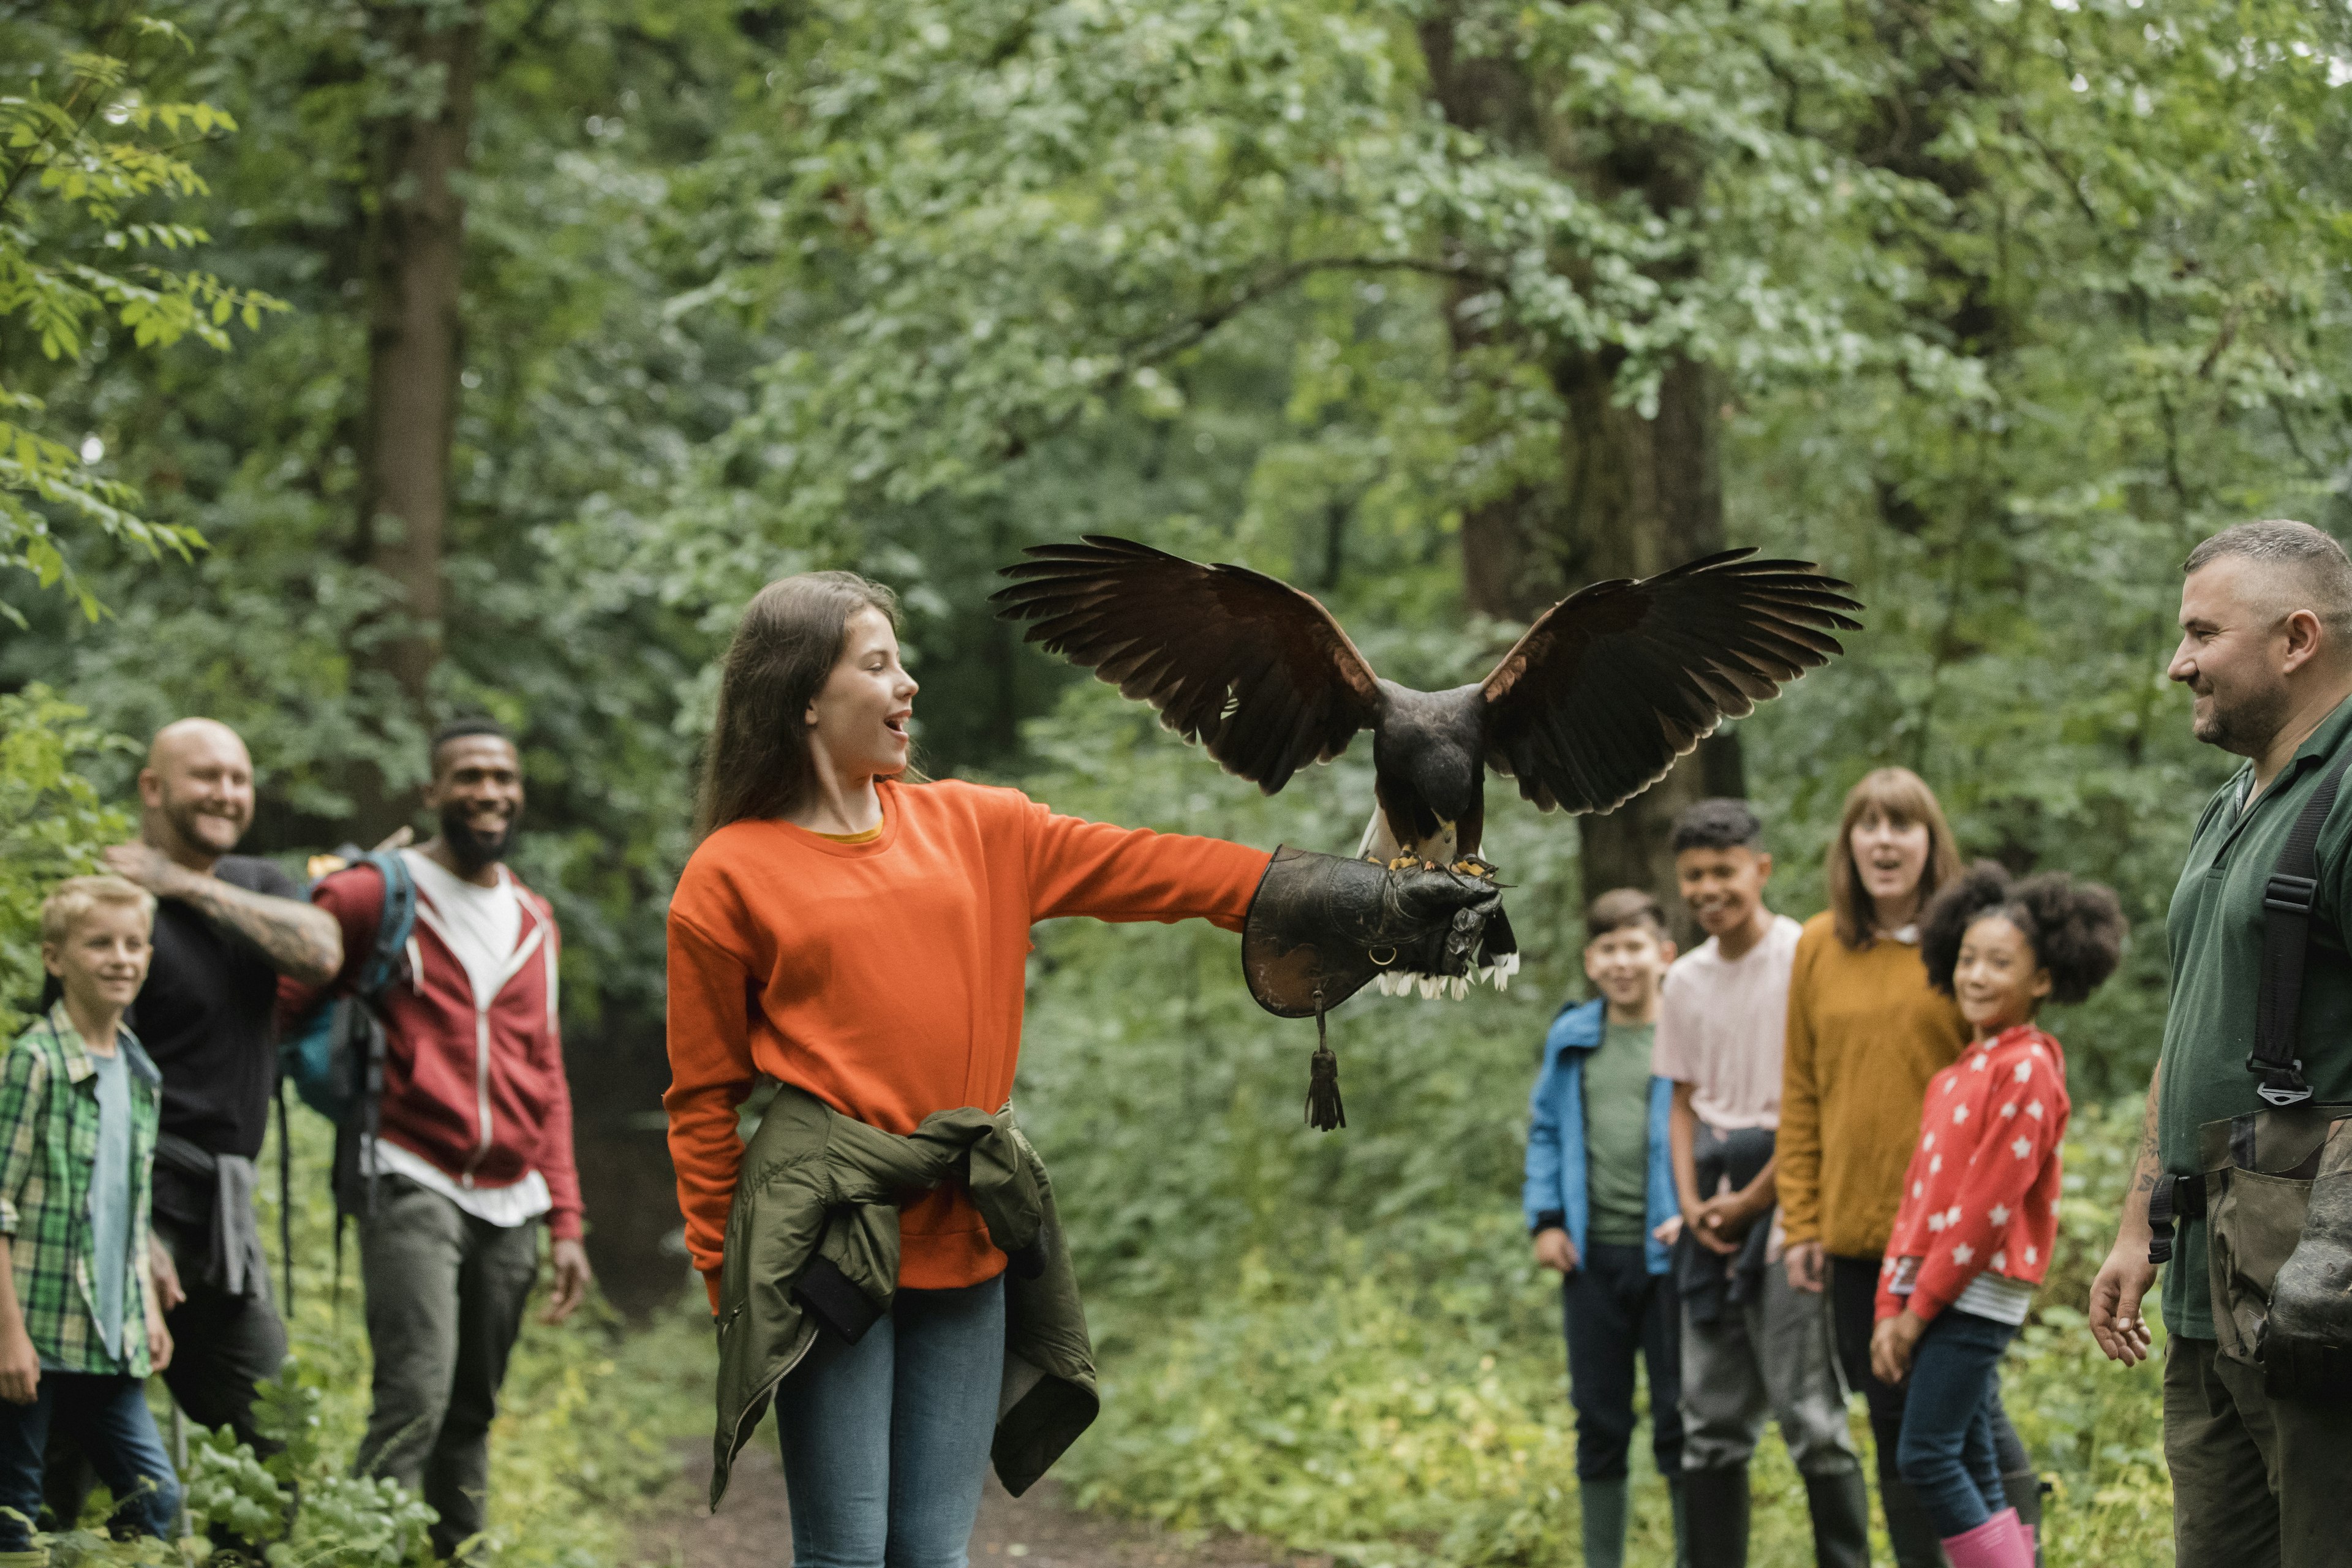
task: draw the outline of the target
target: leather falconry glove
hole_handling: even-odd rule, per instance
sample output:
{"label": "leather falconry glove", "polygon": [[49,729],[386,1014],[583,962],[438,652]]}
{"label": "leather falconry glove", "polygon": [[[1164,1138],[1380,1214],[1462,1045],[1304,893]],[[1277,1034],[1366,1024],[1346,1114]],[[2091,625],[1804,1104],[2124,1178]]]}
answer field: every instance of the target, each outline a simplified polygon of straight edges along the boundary
{"label": "leather falconry glove", "polygon": [[[1393,870],[1370,862],[1283,847],[1272,858],[1244,919],[1242,962],[1252,995],[1266,1010],[1282,1017],[1317,1016],[1320,1040],[1323,1016],[1385,971],[1454,980],[1516,951],[1496,885],[1484,879],[1416,867]],[[1327,1043],[1319,1043],[1313,1061],[1307,1104],[1308,1123],[1325,1131],[1346,1124],[1336,1082],[1336,1061]]]}

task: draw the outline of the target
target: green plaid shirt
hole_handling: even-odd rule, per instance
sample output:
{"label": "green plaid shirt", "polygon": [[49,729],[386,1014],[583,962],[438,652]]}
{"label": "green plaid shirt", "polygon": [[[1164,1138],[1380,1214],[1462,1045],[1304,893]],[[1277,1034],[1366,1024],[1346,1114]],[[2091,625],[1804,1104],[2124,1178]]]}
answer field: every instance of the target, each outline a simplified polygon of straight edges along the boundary
{"label": "green plaid shirt", "polygon": [[130,1258],[120,1361],[109,1356],[96,1329],[90,1192],[100,1131],[94,1066],[61,1001],[16,1039],[0,1068],[0,1232],[9,1238],[16,1289],[28,1335],[45,1365],[67,1372],[147,1375],[151,1369],[145,1319],[152,1289],[147,1264],[151,1173],[161,1109],[161,1076],[128,1028],[117,1036],[130,1070],[132,1112]]}

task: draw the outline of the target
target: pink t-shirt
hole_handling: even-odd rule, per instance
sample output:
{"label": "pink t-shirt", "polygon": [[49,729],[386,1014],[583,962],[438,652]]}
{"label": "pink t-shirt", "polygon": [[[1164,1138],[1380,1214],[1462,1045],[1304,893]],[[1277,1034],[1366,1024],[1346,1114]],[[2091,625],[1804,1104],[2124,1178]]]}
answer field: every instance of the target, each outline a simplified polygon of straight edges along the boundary
{"label": "pink t-shirt", "polygon": [[1776,1129],[1781,1091],[1788,1002],[1794,955],[1803,927],[1790,917],[1775,916],[1764,938],[1737,960],[1725,959],[1713,937],[1674,963],[1664,980],[1654,1047],[1654,1073],[1696,1086],[1691,1104],[1701,1121],[1721,1131]]}

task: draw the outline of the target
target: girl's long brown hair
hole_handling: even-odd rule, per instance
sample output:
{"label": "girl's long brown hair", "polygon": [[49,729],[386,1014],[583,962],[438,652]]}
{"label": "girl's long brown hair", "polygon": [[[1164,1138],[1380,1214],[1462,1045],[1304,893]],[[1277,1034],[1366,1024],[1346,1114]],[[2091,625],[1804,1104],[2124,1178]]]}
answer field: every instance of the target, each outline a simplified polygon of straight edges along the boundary
{"label": "girl's long brown hair", "polygon": [[739,820],[782,817],[803,803],[816,780],[804,715],[839,658],[848,621],[864,608],[880,611],[896,628],[900,623],[896,595],[883,585],[849,572],[828,571],[799,574],[770,583],[747,605],[721,662],[716,719],[704,758],[698,796],[697,837],[702,837]]}
{"label": "girl's long brown hair", "polygon": [[1938,890],[1959,875],[1963,867],[1948,825],[1935,794],[1917,774],[1903,767],[1888,765],[1868,773],[1849,791],[1827,858],[1828,893],[1837,935],[1848,947],[1858,950],[1870,944],[1874,934],[1874,901],[1862,885],[1851,846],[1854,826],[1872,816],[1881,816],[1901,828],[1924,824],[1929,834],[1928,858],[1922,871],[1919,892],[1922,911]]}

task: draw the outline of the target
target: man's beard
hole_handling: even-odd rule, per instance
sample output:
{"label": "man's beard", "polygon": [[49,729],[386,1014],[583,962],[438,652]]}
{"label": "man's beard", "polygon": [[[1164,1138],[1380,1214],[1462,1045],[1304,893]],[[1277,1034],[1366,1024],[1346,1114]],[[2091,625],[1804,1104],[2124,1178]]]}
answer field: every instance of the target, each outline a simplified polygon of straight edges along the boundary
{"label": "man's beard", "polygon": [[[232,817],[204,810],[195,805],[166,797],[162,813],[188,849],[204,854],[217,856],[228,853],[242,837],[247,825]],[[226,843],[220,843],[202,829],[207,826],[227,830]]]}
{"label": "man's beard", "polygon": [[466,806],[454,803],[444,807],[439,815],[442,837],[461,870],[470,876],[503,859],[511,845],[521,818],[521,806],[518,805],[497,833],[488,835],[472,827]]}
{"label": "man's beard", "polygon": [[2290,700],[2284,688],[2274,688],[2242,696],[2226,704],[2217,689],[2204,718],[2192,721],[2193,738],[2233,754],[2252,757],[2262,752],[2277,733],[2285,718]]}

